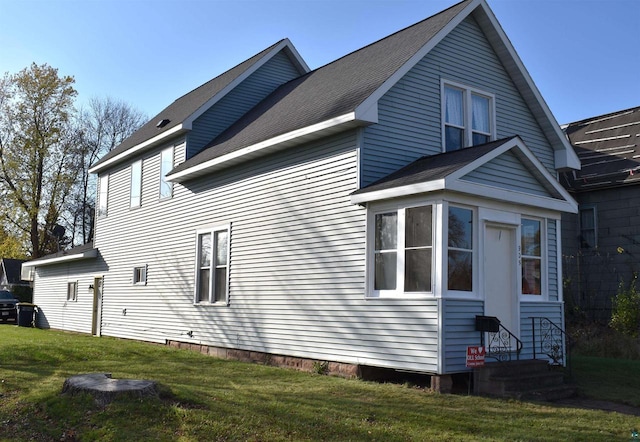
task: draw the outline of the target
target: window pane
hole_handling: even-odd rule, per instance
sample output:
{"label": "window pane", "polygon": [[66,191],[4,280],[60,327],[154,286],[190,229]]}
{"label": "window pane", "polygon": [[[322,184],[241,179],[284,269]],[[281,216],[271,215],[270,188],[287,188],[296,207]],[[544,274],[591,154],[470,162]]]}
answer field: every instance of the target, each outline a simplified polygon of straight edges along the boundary
{"label": "window pane", "polygon": [[387,253],[375,253],[375,273],[374,290],[392,290],[396,288],[397,272],[397,252],[389,252]]}
{"label": "window pane", "polygon": [[109,175],[104,175],[100,177],[99,184],[100,187],[99,192],[99,201],[98,216],[105,216],[107,213],[108,184]]}
{"label": "window pane", "polygon": [[431,272],[432,248],[425,248],[427,249],[406,250],[405,255],[405,292],[431,292]]}
{"label": "window pane", "polygon": [[200,259],[199,264],[200,267],[210,267],[211,263],[211,234],[203,234],[199,236],[199,255]]}
{"label": "window pane", "polygon": [[421,206],[423,207],[407,208],[405,214],[405,247],[417,247],[432,246],[432,206]]}
{"label": "window pane", "polygon": [[210,272],[210,269],[201,269],[199,273],[198,302],[205,302],[209,301]]}
{"label": "window pane", "polygon": [[140,206],[141,200],[141,187],[142,169],[142,165],[141,161],[137,161],[131,165],[131,175],[130,198],[130,203],[131,207],[135,207]]}
{"label": "window pane", "polygon": [[450,207],[449,210],[448,223],[448,246],[463,249],[472,249],[472,210],[455,207]]}
{"label": "window pane", "polygon": [[397,245],[397,213],[391,213],[377,214],[375,220],[375,251],[384,250],[389,250],[396,249]]}
{"label": "window pane", "polygon": [[445,148],[447,152],[453,151],[461,149],[464,145],[463,141],[464,135],[464,130],[462,129],[450,126],[445,126]]}
{"label": "window pane", "polygon": [[223,266],[227,265],[228,247],[228,232],[226,231],[215,232],[216,248],[216,266]]}
{"label": "window pane", "polygon": [[489,100],[488,98],[476,95],[472,95],[472,130],[487,133],[491,132],[490,128],[489,109]]}
{"label": "window pane", "polygon": [[214,298],[216,302],[221,301],[226,301],[227,274],[227,270],[226,266],[221,268],[215,268],[215,285]]}
{"label": "window pane", "polygon": [[541,295],[541,259],[522,259],[522,293],[524,294]]}
{"label": "window pane", "polygon": [[462,90],[446,87],[444,88],[445,98],[445,123],[458,126],[464,126],[463,101],[463,92]]}
{"label": "window pane", "polygon": [[541,225],[540,221],[534,220],[522,219],[522,235],[521,239],[522,255],[529,256],[541,256],[540,227]]}
{"label": "window pane", "polygon": [[472,252],[449,250],[448,255],[448,290],[472,291]]}
{"label": "window pane", "polygon": [[472,142],[474,146],[475,146],[487,143],[490,141],[490,137],[487,135],[476,133],[474,132],[472,135]]}
{"label": "window pane", "polygon": [[169,148],[162,151],[161,156],[161,169],[160,173],[161,177],[160,184],[160,197],[170,197],[172,194],[172,183],[165,180],[166,175],[170,172],[173,167],[173,148]]}

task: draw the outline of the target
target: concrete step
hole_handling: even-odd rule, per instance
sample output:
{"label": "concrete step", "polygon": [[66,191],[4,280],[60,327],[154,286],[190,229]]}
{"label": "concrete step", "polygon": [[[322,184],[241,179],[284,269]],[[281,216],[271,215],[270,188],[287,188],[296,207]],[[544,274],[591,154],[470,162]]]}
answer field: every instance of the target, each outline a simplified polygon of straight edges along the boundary
{"label": "concrete step", "polygon": [[477,394],[490,396],[532,400],[551,401],[571,397],[576,393],[575,387],[564,384],[564,373],[554,367],[550,367],[547,360],[524,360],[522,361],[512,361],[501,363],[492,363],[476,369],[474,373],[474,390]]}

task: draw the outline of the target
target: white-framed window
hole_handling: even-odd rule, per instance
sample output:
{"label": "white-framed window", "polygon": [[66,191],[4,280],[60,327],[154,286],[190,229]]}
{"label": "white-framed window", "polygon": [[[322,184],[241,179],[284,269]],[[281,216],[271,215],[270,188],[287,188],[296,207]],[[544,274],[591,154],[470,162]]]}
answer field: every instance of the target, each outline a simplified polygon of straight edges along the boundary
{"label": "white-framed window", "polygon": [[542,295],[542,272],[543,268],[542,264],[543,248],[542,249],[543,224],[541,220],[536,219],[522,218],[521,223],[521,242],[520,246],[522,275],[522,295]]}
{"label": "white-framed window", "polygon": [[99,181],[98,205],[97,216],[99,217],[103,217],[107,216],[108,189],[109,181],[109,174],[105,174],[100,176]]}
{"label": "white-framed window", "polygon": [[226,226],[218,227],[207,230],[198,231],[196,245],[196,282],[195,286],[196,290],[194,303],[219,303],[228,304],[229,252],[230,227]]}
{"label": "white-framed window", "polygon": [[67,284],[67,301],[77,302],[78,282],[76,281],[69,281]]}
{"label": "white-framed window", "polygon": [[163,150],[160,155],[160,187],[159,196],[161,199],[166,198],[171,198],[173,189],[173,183],[166,180],[166,175],[173,169],[174,159],[174,147],[170,147]]}
{"label": "white-framed window", "polygon": [[147,281],[147,266],[145,265],[143,266],[138,266],[133,268],[133,276],[132,280],[134,285],[146,285]]}
{"label": "white-framed window", "polygon": [[140,207],[141,203],[142,177],[142,160],[139,160],[132,163],[131,167],[130,196],[130,208]]}
{"label": "white-framed window", "polygon": [[595,206],[585,206],[580,208],[579,212],[580,228],[580,248],[597,248],[597,215]]}
{"label": "white-framed window", "polygon": [[485,143],[495,139],[495,99],[493,95],[474,88],[451,82],[443,81],[441,89],[442,105],[442,130],[443,150],[447,152]]}
{"label": "white-framed window", "polygon": [[372,265],[369,296],[377,297],[386,296],[420,295],[433,292],[433,255],[434,233],[434,210],[432,205],[422,205],[372,213],[373,236],[370,248],[372,255],[371,259]]}
{"label": "white-framed window", "polygon": [[473,238],[474,227],[473,223],[474,213],[472,209],[455,206],[449,206],[448,211],[448,290],[468,292],[473,291],[473,252],[474,236]]}

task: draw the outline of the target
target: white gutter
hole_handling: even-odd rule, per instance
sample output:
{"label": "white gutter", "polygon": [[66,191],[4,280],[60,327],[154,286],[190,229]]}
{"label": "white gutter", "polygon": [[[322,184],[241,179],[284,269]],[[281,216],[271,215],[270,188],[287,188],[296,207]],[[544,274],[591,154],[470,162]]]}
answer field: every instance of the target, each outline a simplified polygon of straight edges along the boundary
{"label": "white gutter", "polygon": [[27,267],[37,267],[61,263],[66,262],[86,259],[93,258],[97,257],[97,249],[91,249],[82,253],[73,254],[57,257],[46,259],[35,260],[26,262],[22,264],[22,268]]}

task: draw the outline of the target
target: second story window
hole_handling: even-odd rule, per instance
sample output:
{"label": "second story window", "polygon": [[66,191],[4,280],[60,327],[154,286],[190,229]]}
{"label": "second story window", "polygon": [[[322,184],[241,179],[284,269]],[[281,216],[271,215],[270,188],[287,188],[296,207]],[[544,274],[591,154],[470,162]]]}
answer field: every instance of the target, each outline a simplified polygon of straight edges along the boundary
{"label": "second story window", "polygon": [[142,161],[138,160],[131,165],[131,172],[130,195],[130,208],[139,207],[141,204],[142,173]]}
{"label": "second story window", "polygon": [[109,180],[109,174],[104,175],[100,176],[99,181],[98,205],[97,216],[99,217],[103,217],[107,215],[108,186]]}
{"label": "second story window", "polygon": [[494,107],[494,100],[491,95],[478,90],[459,85],[443,83],[442,94],[443,145],[445,151],[453,151],[467,147],[486,143],[495,138]]}
{"label": "second story window", "polygon": [[166,175],[170,172],[173,167],[173,147],[165,149],[161,152],[160,177],[160,198],[170,198],[172,195],[172,191],[173,187],[172,183],[166,180]]}

